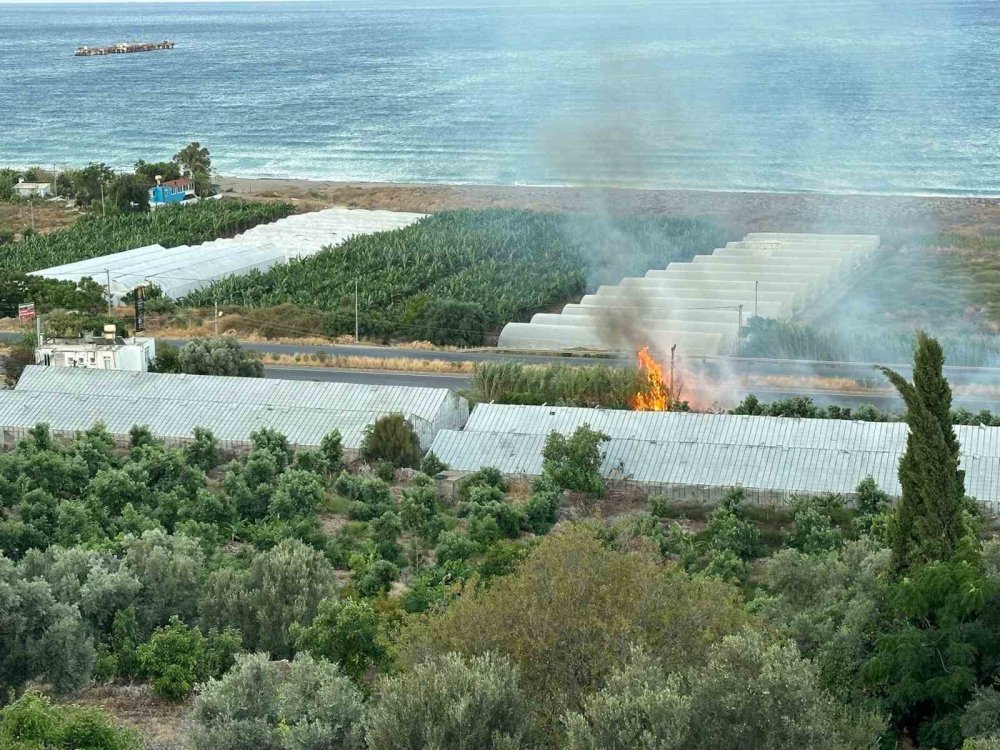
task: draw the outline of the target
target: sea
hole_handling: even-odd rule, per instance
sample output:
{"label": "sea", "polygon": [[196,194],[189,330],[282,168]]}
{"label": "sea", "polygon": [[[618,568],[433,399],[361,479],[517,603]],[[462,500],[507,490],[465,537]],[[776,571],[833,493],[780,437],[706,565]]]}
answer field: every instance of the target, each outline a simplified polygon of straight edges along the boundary
{"label": "sea", "polygon": [[[210,147],[214,167],[226,175],[403,183],[583,185],[724,190],[916,194],[1000,195],[1000,0],[341,0],[209,3],[151,0],[116,4],[0,4],[0,164],[62,168],[99,160],[117,168],[168,158],[191,140]],[[174,50],[91,58],[74,57],[74,48],[130,40],[176,42]]]}

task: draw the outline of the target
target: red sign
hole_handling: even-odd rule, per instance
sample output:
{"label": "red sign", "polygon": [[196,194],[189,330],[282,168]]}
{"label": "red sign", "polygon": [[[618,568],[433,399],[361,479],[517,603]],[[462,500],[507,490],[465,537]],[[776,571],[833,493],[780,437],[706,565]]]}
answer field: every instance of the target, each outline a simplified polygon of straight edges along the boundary
{"label": "red sign", "polygon": [[30,320],[35,318],[36,316],[34,303],[18,304],[18,318],[21,320]]}

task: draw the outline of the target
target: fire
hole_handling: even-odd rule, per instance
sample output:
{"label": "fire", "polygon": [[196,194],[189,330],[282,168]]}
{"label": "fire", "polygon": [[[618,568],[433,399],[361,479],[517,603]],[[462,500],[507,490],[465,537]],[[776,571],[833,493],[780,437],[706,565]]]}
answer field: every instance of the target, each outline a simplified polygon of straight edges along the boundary
{"label": "fire", "polygon": [[666,381],[663,374],[663,367],[651,356],[648,346],[642,348],[637,354],[640,370],[645,373],[646,381],[646,388],[635,395],[632,401],[632,408],[637,411],[670,411],[674,402],[674,398]]}

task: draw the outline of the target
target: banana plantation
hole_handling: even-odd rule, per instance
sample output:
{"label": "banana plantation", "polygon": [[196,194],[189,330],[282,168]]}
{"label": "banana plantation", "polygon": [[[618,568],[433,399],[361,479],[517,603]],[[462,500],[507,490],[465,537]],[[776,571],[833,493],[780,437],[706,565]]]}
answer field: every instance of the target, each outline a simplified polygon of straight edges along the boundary
{"label": "banana plantation", "polygon": [[154,244],[170,247],[195,244],[238,234],[260,223],[271,222],[289,215],[293,206],[283,203],[253,203],[231,200],[204,202],[189,206],[165,208],[151,212],[122,214],[106,217],[94,214],[84,216],[72,227],[43,235],[34,235],[13,244],[0,247],[0,268],[11,271],[28,272]]}
{"label": "banana plantation", "polygon": [[185,305],[206,306],[217,300],[221,304],[253,308],[270,307],[289,303],[319,307],[329,314],[329,333],[353,332],[356,284],[362,333],[389,337],[405,335],[418,322],[428,301],[449,300],[480,305],[489,326],[495,328],[511,320],[518,320],[584,293],[587,287],[634,272],[688,258],[720,241],[725,234],[713,224],[701,220],[652,218],[600,219],[510,210],[440,212],[404,229],[353,238],[336,248],[262,272],[224,279],[185,298]]}

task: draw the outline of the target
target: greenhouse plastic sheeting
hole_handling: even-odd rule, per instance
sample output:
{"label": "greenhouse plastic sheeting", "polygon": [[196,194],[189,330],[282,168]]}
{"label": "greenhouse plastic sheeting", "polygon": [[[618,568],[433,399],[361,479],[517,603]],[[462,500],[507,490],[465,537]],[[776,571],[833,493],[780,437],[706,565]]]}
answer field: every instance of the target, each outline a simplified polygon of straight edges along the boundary
{"label": "greenhouse plastic sheeting", "polygon": [[185,402],[196,412],[204,408],[234,409],[261,406],[279,409],[312,410],[346,413],[365,413],[375,415],[367,423],[384,414],[394,412],[419,418],[426,427],[417,428],[423,442],[428,443],[439,429],[462,427],[468,416],[468,403],[449,389],[393,386],[196,375],[182,375],[59,367],[30,366],[25,368],[14,392],[87,397],[108,397],[132,400],[136,417],[142,418],[142,404],[160,401]]}
{"label": "greenhouse plastic sheeting", "polygon": [[291,216],[272,223],[258,225],[231,239],[220,239],[193,246],[184,245],[171,248],[153,245],[36,271],[32,274],[49,278],[75,281],[89,277],[103,285],[107,285],[109,272],[111,292],[116,301],[142,284],[151,283],[161,288],[168,297],[179,298],[225,277],[245,274],[255,270],[263,271],[293,258],[311,256],[326,247],[335,247],[353,236],[403,228],[423,218],[424,214],[335,208]]}
{"label": "greenhouse plastic sheeting", "polygon": [[[581,408],[490,404],[480,404],[473,411],[466,424],[466,431],[516,433],[546,435],[553,431],[568,435],[583,424],[614,438],[691,443],[714,443],[853,450],[898,452],[906,439],[907,425],[900,422],[869,422],[857,420],[822,419],[674,412],[646,412]],[[1000,428],[956,425],[955,430],[965,454],[1000,458]]]}
{"label": "greenhouse plastic sheeting", "polygon": [[[691,262],[670,263],[664,270],[651,270],[643,277],[630,277],[613,286],[603,286],[582,298],[579,304],[567,305],[560,314],[538,313],[529,323],[511,322],[501,332],[498,346],[509,349],[548,350],[586,349],[625,352],[646,344],[664,353],[675,343],[681,356],[718,355],[732,349],[741,323],[754,314],[777,318],[790,318],[806,303],[839,282],[878,248],[879,237],[863,235],[811,235],[758,233],[715,250],[712,254],[695,256]],[[663,335],[663,328],[670,328],[670,336]]]}
{"label": "greenhouse plastic sheeting", "polygon": [[[310,408],[279,407],[262,404],[230,404],[189,400],[129,398],[30,391],[0,391],[0,426],[4,433],[5,443],[23,438],[27,431],[39,423],[46,423],[56,433],[79,433],[101,423],[115,436],[124,439],[134,425],[145,425],[154,436],[169,442],[180,442],[192,439],[195,428],[209,429],[225,448],[248,446],[252,432],[263,428],[271,428],[286,436],[292,446],[317,447],[325,435],[336,429],[341,433],[343,447],[352,451],[359,449],[366,427],[391,411],[356,411]],[[431,435],[433,431],[428,424],[415,415],[406,415],[414,425],[417,432]]]}
{"label": "greenhouse plastic sheeting", "polygon": [[[551,430],[567,435],[585,424],[611,438],[604,445],[603,476],[660,488],[714,488],[716,500],[726,487],[739,486],[765,492],[770,500],[794,494],[830,492],[851,495],[860,480],[870,475],[891,495],[898,495],[897,465],[906,445],[907,427],[904,423],[890,423],[728,415],[646,412],[536,406],[480,405],[475,408],[463,431],[441,430],[431,448],[453,470],[473,471],[492,465],[509,475],[540,475],[541,450]],[[966,477],[966,490],[996,513],[1000,508],[1000,427],[956,426]]]}

